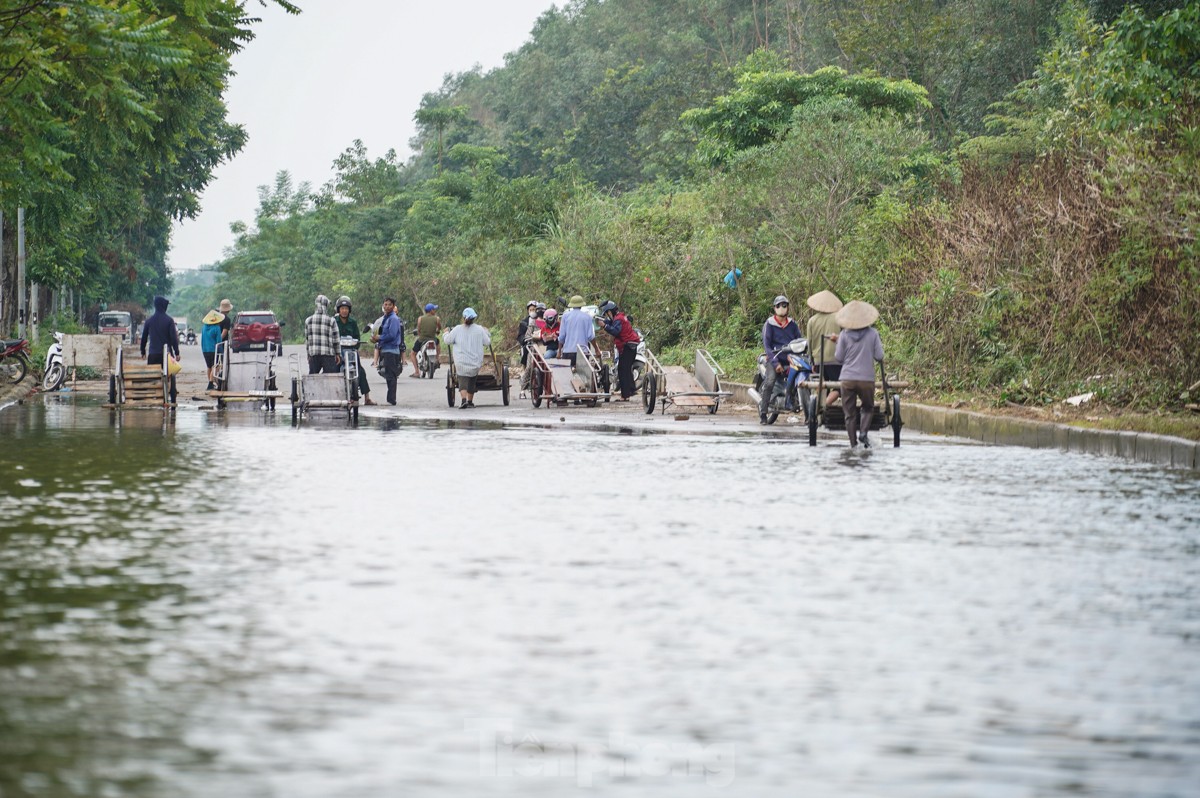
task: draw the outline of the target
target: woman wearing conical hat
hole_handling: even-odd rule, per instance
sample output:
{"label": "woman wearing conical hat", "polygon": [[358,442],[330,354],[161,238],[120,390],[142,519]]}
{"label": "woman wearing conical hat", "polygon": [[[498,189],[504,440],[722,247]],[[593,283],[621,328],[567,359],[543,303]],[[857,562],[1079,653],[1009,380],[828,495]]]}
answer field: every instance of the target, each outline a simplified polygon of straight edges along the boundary
{"label": "woman wearing conical hat", "polygon": [[[813,358],[814,374],[818,377],[823,376],[826,382],[839,381],[841,366],[835,355],[836,342],[841,328],[834,315],[843,308],[843,304],[834,293],[827,289],[808,297],[806,303],[813,312],[806,325],[806,335]],[[840,398],[836,389],[829,392],[825,404],[832,404]]]}
{"label": "woman wearing conical hat", "polygon": [[845,305],[836,315],[836,320],[843,330],[838,336],[834,357],[841,363],[841,381],[846,429],[853,449],[861,442],[867,449],[871,446],[868,436],[874,409],[875,377],[875,361],[882,362],[884,354],[880,337],[873,325],[879,316],[877,309],[868,303],[856,300]]}

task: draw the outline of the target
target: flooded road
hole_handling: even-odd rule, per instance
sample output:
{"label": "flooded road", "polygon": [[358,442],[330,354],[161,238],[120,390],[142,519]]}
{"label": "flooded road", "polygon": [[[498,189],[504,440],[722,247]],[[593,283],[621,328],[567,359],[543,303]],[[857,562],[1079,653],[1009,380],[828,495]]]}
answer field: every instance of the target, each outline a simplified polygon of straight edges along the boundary
{"label": "flooded road", "polygon": [[743,796],[1191,796],[1200,780],[1200,484],[1193,474],[1062,452],[962,445],[916,436],[902,448],[858,452],[759,434],[630,434],[566,427],[366,418],[356,431],[330,423],[292,427],[254,413],[181,411],[169,426],[158,412],[114,414],[88,402],[49,399],[0,414],[0,796],[71,796],[734,795]]}

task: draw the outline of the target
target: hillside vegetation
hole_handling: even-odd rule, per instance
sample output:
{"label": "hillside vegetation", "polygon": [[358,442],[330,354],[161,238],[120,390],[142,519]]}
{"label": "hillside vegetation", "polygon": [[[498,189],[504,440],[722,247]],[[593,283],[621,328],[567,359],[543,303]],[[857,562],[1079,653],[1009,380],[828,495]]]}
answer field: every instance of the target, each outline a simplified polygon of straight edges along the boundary
{"label": "hillside vegetation", "polygon": [[[365,317],[390,293],[410,319],[426,300],[453,312],[469,304],[495,329],[511,334],[528,298],[612,298],[628,308],[656,351],[683,353],[704,344],[738,374],[748,369],[772,296],[787,293],[799,311],[805,296],[824,288],[878,305],[891,368],[936,391],[972,391],[1004,402],[1040,403],[1087,389],[1116,404],[1161,407],[1200,377],[1200,277],[1196,233],[1200,188],[1200,3],[966,0],[575,0],[542,15],[526,42],[497,69],[452,74],[415,109],[414,157],[370,154],[356,141],[334,163],[335,178],[321,187],[294,184],[286,172],[261,190],[257,217],[240,226],[214,287],[191,287],[175,298],[193,319],[227,295],[240,307],[271,306],[297,331],[316,293],[351,295]],[[738,269],[741,276],[732,289],[722,279]]]}

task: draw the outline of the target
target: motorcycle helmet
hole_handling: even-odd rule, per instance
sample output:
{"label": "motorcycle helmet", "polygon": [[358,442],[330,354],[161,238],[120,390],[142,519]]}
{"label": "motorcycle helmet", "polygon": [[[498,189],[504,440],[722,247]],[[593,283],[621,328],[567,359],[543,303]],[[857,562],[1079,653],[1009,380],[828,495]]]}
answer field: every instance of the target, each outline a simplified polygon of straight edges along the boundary
{"label": "motorcycle helmet", "polygon": [[554,320],[558,316],[558,311],[553,308],[548,308],[545,313],[544,318],[548,321]]}
{"label": "motorcycle helmet", "polygon": [[612,301],[607,301],[600,305],[598,311],[601,316],[603,316],[610,312],[614,312],[617,311],[618,307],[616,303]]}
{"label": "motorcycle helmet", "polygon": [[788,305],[790,308],[790,303],[787,297],[783,295],[779,295],[774,299],[772,307],[777,307],[780,305]]}
{"label": "motorcycle helmet", "polygon": [[344,306],[352,308],[352,304],[350,299],[348,296],[342,295],[336,301],[335,306],[335,310],[339,309]]}

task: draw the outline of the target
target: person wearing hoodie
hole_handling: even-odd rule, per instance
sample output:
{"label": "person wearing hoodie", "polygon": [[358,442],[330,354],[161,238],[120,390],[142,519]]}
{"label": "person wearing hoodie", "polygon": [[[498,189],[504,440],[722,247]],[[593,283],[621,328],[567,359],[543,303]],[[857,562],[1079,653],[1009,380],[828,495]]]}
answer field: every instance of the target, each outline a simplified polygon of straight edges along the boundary
{"label": "person wearing hoodie", "polygon": [[[838,336],[834,358],[841,364],[840,378],[846,429],[852,449],[861,443],[868,449],[871,445],[868,436],[874,410],[875,378],[875,361],[883,362],[884,353],[879,333],[873,326],[879,315],[877,309],[868,303],[856,300],[848,303],[836,314],[836,320],[843,330]],[[857,402],[861,402],[861,408],[856,409]]]}
{"label": "person wearing hoodie", "polygon": [[141,354],[147,357],[147,364],[160,366],[163,362],[163,351],[165,347],[174,358],[179,359],[179,347],[178,332],[173,318],[166,313],[170,301],[162,296],[155,296],[153,300],[155,311],[144,323],[140,346]]}
{"label": "person wearing hoodie", "polygon": [[309,374],[336,373],[340,365],[339,330],[336,321],[328,312],[330,301],[325,295],[318,295],[315,299],[315,313],[306,318],[304,325],[306,348],[309,365]]}
{"label": "person wearing hoodie", "polygon": [[777,377],[787,372],[786,355],[781,356],[783,349],[794,340],[802,337],[797,323],[789,317],[790,303],[786,296],[778,295],[773,302],[773,315],[767,319],[762,328],[762,341],[767,360],[766,376],[760,388],[760,424],[767,424],[767,411]]}

